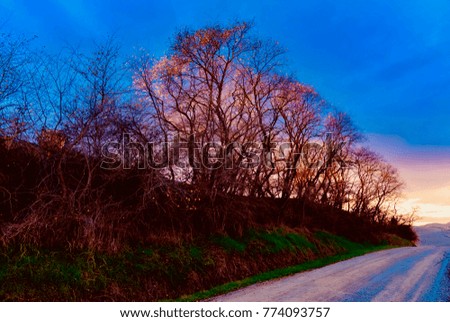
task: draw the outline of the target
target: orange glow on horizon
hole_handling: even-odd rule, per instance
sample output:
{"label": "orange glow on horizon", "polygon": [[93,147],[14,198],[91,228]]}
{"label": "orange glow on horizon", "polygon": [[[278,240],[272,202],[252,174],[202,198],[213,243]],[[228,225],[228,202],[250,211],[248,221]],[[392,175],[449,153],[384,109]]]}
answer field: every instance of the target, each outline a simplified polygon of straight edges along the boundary
{"label": "orange glow on horizon", "polygon": [[406,185],[403,196],[404,200],[400,204],[400,211],[407,212],[416,207],[418,208],[418,219],[415,225],[422,225],[430,223],[450,223],[450,151],[448,148],[434,147],[419,147],[411,146],[397,137],[385,136],[372,134],[368,135],[370,146],[398,169],[401,177],[404,181]]}

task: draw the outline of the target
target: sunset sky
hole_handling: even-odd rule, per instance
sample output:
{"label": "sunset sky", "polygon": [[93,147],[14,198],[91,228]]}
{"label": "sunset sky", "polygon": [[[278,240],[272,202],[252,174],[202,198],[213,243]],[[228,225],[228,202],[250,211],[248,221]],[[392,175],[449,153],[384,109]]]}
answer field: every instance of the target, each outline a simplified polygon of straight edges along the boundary
{"label": "sunset sky", "polygon": [[123,55],[130,55],[142,46],[156,56],[163,55],[167,49],[172,35],[183,27],[201,27],[208,24],[232,22],[236,20],[250,20],[254,22],[256,33],[262,38],[273,38],[286,48],[289,69],[300,81],[312,85],[329,102],[350,115],[359,129],[367,136],[369,145],[399,169],[406,186],[404,207],[420,207],[421,222],[450,222],[450,2],[446,0],[359,1],[349,0],[271,1],[263,0],[243,1],[158,1],[140,0],[136,1],[78,0],[0,0],[0,25],[3,30],[11,30],[31,36],[37,35],[36,45],[44,45],[51,51],[56,51],[66,44],[88,46],[108,34],[115,34],[121,40]]}

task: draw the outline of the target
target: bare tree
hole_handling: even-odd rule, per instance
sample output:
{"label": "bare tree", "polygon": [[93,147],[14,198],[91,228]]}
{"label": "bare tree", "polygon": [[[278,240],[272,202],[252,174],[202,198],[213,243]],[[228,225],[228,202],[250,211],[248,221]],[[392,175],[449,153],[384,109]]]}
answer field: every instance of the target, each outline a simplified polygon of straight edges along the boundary
{"label": "bare tree", "polygon": [[302,155],[310,142],[319,134],[318,130],[320,122],[320,112],[321,100],[317,93],[310,87],[301,84],[297,82],[288,81],[276,97],[274,104],[275,108],[279,111],[281,120],[279,140],[288,144],[283,154],[283,162],[280,169],[277,173],[282,198],[285,199],[292,197],[294,192],[299,196],[295,191],[294,186],[295,179],[299,176],[299,171],[304,171],[302,163]]}
{"label": "bare tree", "polygon": [[395,214],[395,204],[400,195],[403,184],[399,178],[397,170],[387,163],[379,156],[373,152],[364,148],[359,148],[354,153],[354,158],[356,181],[353,190],[353,194],[352,203],[354,212],[362,216],[367,216],[373,221],[385,221],[390,215]]}
{"label": "bare tree", "polygon": [[25,131],[23,94],[28,81],[26,70],[30,67],[31,59],[30,51],[28,46],[31,39],[29,39],[9,33],[0,33],[0,136],[7,137],[12,140],[16,138]]}
{"label": "bare tree", "polygon": [[[277,118],[277,113],[270,105],[270,100],[276,81],[271,75],[277,63],[276,59],[281,52],[249,37],[250,26],[244,22],[227,28],[216,26],[196,31],[185,31],[178,34],[172,46],[171,55],[152,63],[147,60],[135,74],[135,86],[144,94],[155,119],[167,141],[172,140],[184,145],[187,151],[189,172],[184,174],[184,181],[189,182],[202,182],[212,191],[220,191],[230,193],[249,193],[248,185],[243,186],[250,172],[239,168],[245,157],[242,153],[232,154],[234,147],[239,145],[239,152],[242,152],[242,145],[249,142],[255,142],[264,137],[269,138]],[[201,150],[209,144],[219,157],[212,165],[207,160],[208,149]],[[172,178],[176,177],[171,167]]]}

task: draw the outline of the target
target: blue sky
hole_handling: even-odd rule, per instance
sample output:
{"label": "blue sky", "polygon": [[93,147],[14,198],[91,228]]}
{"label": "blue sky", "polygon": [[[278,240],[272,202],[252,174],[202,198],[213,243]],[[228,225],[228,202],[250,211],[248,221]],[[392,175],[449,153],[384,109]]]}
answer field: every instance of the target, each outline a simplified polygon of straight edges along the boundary
{"label": "blue sky", "polygon": [[118,33],[126,53],[131,53],[133,47],[144,47],[157,56],[164,53],[174,32],[186,26],[193,28],[216,22],[229,22],[237,19],[254,21],[257,33],[262,37],[278,40],[288,51],[287,56],[290,68],[299,80],[312,85],[332,104],[350,114],[359,128],[364,132],[399,136],[411,145],[450,146],[450,18],[450,2],[444,0],[416,1],[412,0],[390,1],[333,1],[325,0],[303,1],[209,1],[101,1],[75,0],[71,1],[53,0],[0,0],[0,19],[6,20],[9,28],[28,34],[39,36],[39,43],[55,50],[66,43],[87,45],[109,33]]}
{"label": "blue sky", "polygon": [[[171,35],[185,26],[194,28],[213,23],[225,23],[237,20],[253,20],[259,37],[275,39],[288,50],[287,57],[291,72],[301,81],[312,85],[329,102],[350,115],[359,129],[368,135],[376,149],[399,166],[406,175],[409,186],[415,187],[424,184],[411,175],[423,160],[422,154],[433,152],[428,164],[450,165],[450,4],[447,0],[379,0],[351,1],[347,0],[271,1],[266,0],[238,1],[163,1],[75,0],[71,1],[53,0],[0,0],[0,21],[6,21],[6,28],[26,34],[38,36],[37,43],[47,46],[51,50],[56,50],[65,44],[86,46],[108,34],[115,33],[120,39],[125,54],[132,54],[134,48],[144,47],[156,56],[162,55],[168,48]],[[430,172],[429,180],[446,178],[439,188],[450,196],[450,167],[443,167],[441,172]],[[450,209],[450,197],[442,202]]]}

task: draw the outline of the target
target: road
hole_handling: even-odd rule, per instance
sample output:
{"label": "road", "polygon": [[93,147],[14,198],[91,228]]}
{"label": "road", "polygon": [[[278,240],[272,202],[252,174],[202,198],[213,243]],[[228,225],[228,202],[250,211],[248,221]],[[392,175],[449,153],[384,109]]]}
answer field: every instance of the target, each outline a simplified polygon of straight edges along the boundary
{"label": "road", "polygon": [[450,267],[450,225],[428,225],[417,229],[421,241],[418,247],[409,247],[393,249],[368,254],[311,271],[296,274],[288,277],[256,284],[212,299],[212,301],[251,301],[286,301],[290,302],[305,301],[325,301],[330,302],[353,301],[450,301],[450,286],[447,275],[447,271]]}

